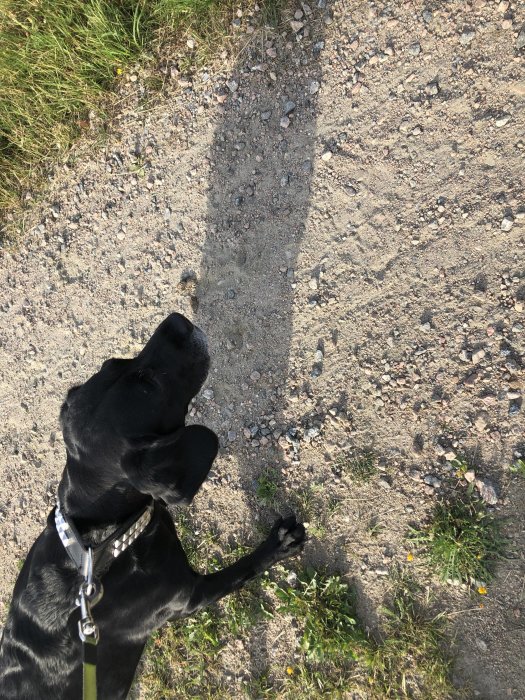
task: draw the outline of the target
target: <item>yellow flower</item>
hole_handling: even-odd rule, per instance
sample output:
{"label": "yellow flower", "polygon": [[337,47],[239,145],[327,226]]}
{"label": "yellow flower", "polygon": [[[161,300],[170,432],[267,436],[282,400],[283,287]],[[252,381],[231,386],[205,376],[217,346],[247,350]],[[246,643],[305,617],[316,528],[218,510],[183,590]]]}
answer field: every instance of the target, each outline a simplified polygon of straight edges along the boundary
{"label": "yellow flower", "polygon": [[289,665],[286,669],[286,673],[290,676],[292,676],[294,673],[294,669],[290,666]]}
{"label": "yellow flower", "polygon": [[412,552],[409,552],[407,555],[407,561],[412,562],[414,558],[414,556]]}
{"label": "yellow flower", "polygon": [[116,70],[117,75],[122,75],[123,71],[122,67],[121,69],[119,66]]}
{"label": "yellow flower", "polygon": [[487,588],[484,586],[479,586],[477,590],[480,595],[486,595],[487,593]]}

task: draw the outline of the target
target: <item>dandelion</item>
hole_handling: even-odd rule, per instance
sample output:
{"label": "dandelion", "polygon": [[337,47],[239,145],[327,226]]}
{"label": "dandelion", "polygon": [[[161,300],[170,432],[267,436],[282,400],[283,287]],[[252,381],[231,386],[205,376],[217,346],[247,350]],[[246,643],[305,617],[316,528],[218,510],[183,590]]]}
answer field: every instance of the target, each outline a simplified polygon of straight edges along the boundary
{"label": "dandelion", "polygon": [[286,669],[286,673],[290,676],[294,675],[294,669],[290,666],[289,665]]}
{"label": "dandelion", "polygon": [[122,75],[123,71],[124,70],[120,67],[119,66],[116,70],[116,74],[118,75]]}
{"label": "dandelion", "polygon": [[487,588],[484,586],[479,586],[477,590],[477,592],[481,595],[486,595],[487,593]]}
{"label": "dandelion", "polygon": [[414,556],[412,552],[409,552],[407,555],[407,561],[409,561],[410,562],[414,560]]}

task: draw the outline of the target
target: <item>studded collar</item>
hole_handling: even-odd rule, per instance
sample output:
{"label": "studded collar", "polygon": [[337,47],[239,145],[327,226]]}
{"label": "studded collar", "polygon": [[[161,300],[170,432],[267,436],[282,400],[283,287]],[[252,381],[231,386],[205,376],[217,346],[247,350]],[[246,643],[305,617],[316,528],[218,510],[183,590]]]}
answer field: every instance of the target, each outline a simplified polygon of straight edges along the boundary
{"label": "studded collar", "polygon": [[56,530],[66,551],[78,570],[83,576],[87,577],[89,562],[92,557],[93,573],[98,576],[105,572],[112,562],[133,543],[146,528],[152,520],[154,507],[154,502],[152,501],[137,514],[132,516],[120,527],[100,544],[92,548],[85,547],[79,534],[74,524],[68,516],[61,510],[60,503],[56,505],[54,515]]}

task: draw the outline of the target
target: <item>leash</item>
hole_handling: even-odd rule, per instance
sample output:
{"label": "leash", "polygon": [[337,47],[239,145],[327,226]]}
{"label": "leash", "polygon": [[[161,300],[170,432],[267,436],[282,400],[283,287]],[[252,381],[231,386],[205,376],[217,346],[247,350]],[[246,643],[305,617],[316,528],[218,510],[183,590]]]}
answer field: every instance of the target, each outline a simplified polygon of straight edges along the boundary
{"label": "leash", "polygon": [[136,516],[132,516],[115,532],[94,548],[84,546],[80,536],[73,523],[61,510],[59,502],[55,509],[55,524],[57,532],[64,547],[83,579],[75,603],[80,609],[80,619],[78,623],[79,635],[82,645],[83,679],[83,700],[97,700],[97,647],[99,640],[99,629],[93,618],[92,609],[103,597],[103,585],[94,574],[96,567],[102,574],[111,565],[112,561],[129,547],[147,527],[151,520],[154,506],[152,501]]}

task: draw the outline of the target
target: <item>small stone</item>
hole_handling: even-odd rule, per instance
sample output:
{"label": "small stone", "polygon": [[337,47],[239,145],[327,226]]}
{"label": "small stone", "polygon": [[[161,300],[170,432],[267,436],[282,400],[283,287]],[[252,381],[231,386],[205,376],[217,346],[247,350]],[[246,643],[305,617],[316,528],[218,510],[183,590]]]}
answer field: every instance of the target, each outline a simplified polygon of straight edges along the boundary
{"label": "small stone", "polygon": [[518,312],[523,312],[523,311],[525,307],[523,303],[518,301],[514,303],[514,309]]}
{"label": "small stone", "polygon": [[435,447],[435,450],[438,456],[444,456],[446,452],[446,450],[443,446],[438,443]]}
{"label": "small stone", "polygon": [[304,14],[302,10],[299,9],[295,11],[294,16],[295,19],[298,20],[302,19],[303,15]]}
{"label": "small stone", "polygon": [[318,81],[312,81],[309,86],[309,91],[311,95],[315,94],[319,91],[320,87],[320,85]]}
{"label": "small stone", "polygon": [[385,489],[391,489],[391,485],[389,481],[388,480],[384,478],[380,478],[379,480],[378,478],[378,485]]}
{"label": "small stone", "polygon": [[262,121],[268,121],[270,118],[272,113],[271,110],[267,110],[260,113],[260,117]]}
{"label": "small stone", "polygon": [[510,402],[509,409],[509,416],[512,417],[517,416],[521,409],[521,401],[519,400],[517,401],[515,400]]}
{"label": "small stone", "polygon": [[475,471],[473,470],[469,470],[464,474],[464,478],[468,483],[472,483],[475,479],[476,478]]}
{"label": "small stone", "polygon": [[488,424],[488,414],[484,412],[480,412],[477,416],[474,422],[474,426],[479,432],[483,432],[487,426]]}
{"label": "small stone", "polygon": [[375,569],[375,571],[376,575],[381,576],[388,576],[389,572],[388,568],[384,568],[383,567]]}
{"label": "small stone", "polygon": [[229,442],[232,442],[236,440],[237,436],[236,432],[232,430],[230,430],[229,432],[228,430],[227,437]]}
{"label": "small stone", "polygon": [[426,322],[420,325],[420,329],[424,332],[430,332],[431,330],[431,324],[428,322]]}
{"label": "small stone", "polygon": [[472,353],[472,364],[476,364],[480,362],[484,359],[486,354],[485,350],[482,348],[477,350]]}
{"label": "small stone", "polygon": [[451,450],[448,450],[444,455],[445,459],[450,462],[456,459],[457,455],[455,451]]}
{"label": "small stone", "polygon": [[525,48],[525,23],[524,23],[521,28],[518,34],[516,41],[516,49],[519,50]]}
{"label": "small stone", "polygon": [[202,395],[204,399],[209,400],[213,400],[214,396],[214,392],[212,388],[207,388],[202,391]]}
{"label": "small stone", "polygon": [[507,393],[507,397],[509,400],[513,400],[518,399],[521,397],[521,393],[518,391],[513,390],[509,390]]}
{"label": "small stone", "polygon": [[422,11],[422,16],[425,23],[430,23],[433,18],[433,14],[431,10],[426,9]]}
{"label": "small stone", "polygon": [[276,58],[277,54],[277,51],[275,47],[271,47],[267,49],[266,50],[266,54],[271,58]]}
{"label": "small stone", "polygon": [[229,90],[233,93],[237,91],[238,89],[238,84],[235,80],[231,80],[226,83]]}
{"label": "small stone", "polygon": [[494,487],[488,480],[484,479],[476,479],[475,484],[483,501],[490,505],[495,505],[498,501],[498,497]]}
{"label": "small stone", "polygon": [[315,353],[314,360],[316,363],[319,363],[323,361],[324,357],[323,353],[321,349],[317,349]]}
{"label": "small stone", "polygon": [[432,475],[425,475],[423,478],[424,483],[430,486],[435,489],[438,489],[441,485],[441,480],[438,478]]}
{"label": "small stone", "polygon": [[195,48],[196,44],[195,40],[191,38],[189,39],[188,39],[186,43],[188,48],[189,48],[192,50]]}
{"label": "small stone", "polygon": [[511,230],[514,222],[513,218],[509,216],[505,216],[502,220],[500,227],[502,231],[507,232]]}
{"label": "small stone", "polygon": [[472,42],[475,37],[475,31],[472,29],[464,29],[461,35],[460,36],[460,42],[463,46],[467,46],[468,45]]}
{"label": "small stone", "polygon": [[257,371],[253,371],[250,375],[250,379],[253,381],[257,381],[261,378],[261,374]]}
{"label": "small stone", "polygon": [[504,126],[509,122],[511,118],[511,114],[504,114],[497,118],[496,117],[495,123],[496,127],[500,128]]}
{"label": "small stone", "polygon": [[421,50],[421,46],[419,42],[417,42],[410,44],[407,48],[407,50],[410,55],[417,56],[420,54]]}
{"label": "small stone", "polygon": [[284,108],[284,112],[286,116],[287,116],[295,110],[296,105],[293,101],[289,100],[285,103]]}
{"label": "small stone", "polygon": [[290,123],[290,121],[289,117],[285,116],[280,119],[280,127],[286,129],[289,127]]}
{"label": "small stone", "polygon": [[318,281],[316,277],[312,277],[309,281],[308,284],[311,290],[317,290],[319,286],[319,285]]}
{"label": "small stone", "polygon": [[426,93],[431,96],[436,96],[439,92],[439,87],[438,83],[435,82],[429,83],[426,88]]}
{"label": "small stone", "polygon": [[332,153],[332,152],[328,150],[323,153],[321,157],[323,161],[327,161],[331,159],[333,154]]}
{"label": "small stone", "polygon": [[290,21],[290,23],[292,30],[296,33],[297,33],[304,27],[304,23],[300,21],[294,20]]}

